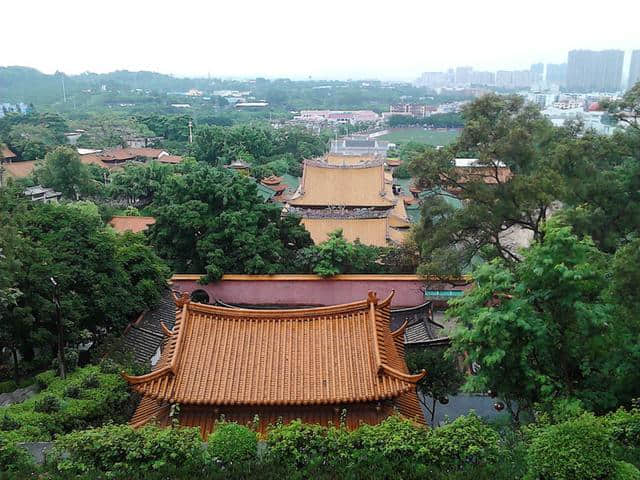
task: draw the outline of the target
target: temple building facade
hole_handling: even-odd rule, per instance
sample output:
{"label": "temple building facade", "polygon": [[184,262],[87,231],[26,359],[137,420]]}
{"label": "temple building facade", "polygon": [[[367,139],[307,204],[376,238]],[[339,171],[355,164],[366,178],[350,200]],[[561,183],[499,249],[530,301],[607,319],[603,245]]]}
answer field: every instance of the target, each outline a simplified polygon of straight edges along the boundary
{"label": "temple building facade", "polygon": [[[416,384],[427,373],[409,374],[404,358],[404,338],[408,319],[392,331],[390,303],[393,293],[381,301],[370,291],[366,299],[342,305],[286,310],[265,310],[233,308],[194,303],[186,293],[178,299],[175,322],[171,328],[161,324],[166,337],[159,360],[151,373],[140,376],[123,375],[133,390],[142,395],[142,399],[130,422],[135,428],[153,421],[165,426],[176,420],[182,425],[199,427],[205,440],[220,419],[256,425],[262,433],[271,424],[299,419],[306,423],[344,425],[351,430],[363,424],[378,424],[394,412],[424,425],[424,417],[417,397]],[[178,404],[178,413],[171,417],[172,405]]]}
{"label": "temple building facade", "polygon": [[341,228],[346,239],[352,241],[359,239],[364,245],[383,246],[402,243],[408,232],[410,224],[405,207],[404,199],[394,192],[392,173],[385,170],[384,159],[371,156],[351,156],[330,154],[320,159],[305,161],[302,180],[298,189],[289,202],[289,211],[302,216],[302,222],[316,244],[327,240],[329,233]]}

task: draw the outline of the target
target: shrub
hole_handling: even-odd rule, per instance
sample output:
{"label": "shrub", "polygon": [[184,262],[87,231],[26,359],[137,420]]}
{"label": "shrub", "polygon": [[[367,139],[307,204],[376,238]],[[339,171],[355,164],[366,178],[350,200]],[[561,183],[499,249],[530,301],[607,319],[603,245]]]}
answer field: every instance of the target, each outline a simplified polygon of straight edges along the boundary
{"label": "shrub", "polygon": [[325,428],[318,425],[304,424],[298,420],[285,425],[277,425],[268,430],[267,441],[267,452],[265,460],[272,465],[282,465],[290,469],[289,475],[299,478],[314,478],[335,476],[343,468],[346,457],[347,449],[341,448],[348,440],[348,435],[346,431],[338,428]]}
{"label": "shrub", "polygon": [[0,416],[0,431],[11,431],[20,428],[20,423],[5,413]]}
{"label": "shrub", "polygon": [[64,396],[69,398],[73,398],[75,399],[79,398],[82,392],[82,391],[79,385],[75,384],[71,384],[66,387],[64,391]]}
{"label": "shrub", "polygon": [[49,370],[36,375],[36,382],[39,390],[43,390],[47,388],[56,378],[56,372],[52,370]]}
{"label": "shrub", "polygon": [[[128,421],[134,408],[126,383],[119,374],[101,374],[97,366],[89,366],[76,371],[63,380],[48,373],[43,382],[49,384],[44,390],[22,403],[0,408],[0,416],[6,414],[20,424],[19,428],[10,432],[11,437],[15,442],[30,441],[49,441],[53,436],[76,430],[102,425],[107,422],[122,423]],[[99,379],[99,387],[88,389],[80,387],[82,380],[92,374]]]}
{"label": "shrub", "polygon": [[606,416],[604,420],[610,431],[614,440],[625,446],[640,447],[640,409],[636,408],[630,411],[620,409]]}
{"label": "shrub", "polygon": [[12,380],[8,380],[6,381],[0,382],[0,394],[5,393],[12,392],[18,388],[18,385]]}
{"label": "shrub", "polygon": [[613,453],[610,440],[610,435],[598,420],[590,414],[585,414],[581,417],[558,424],[545,427],[535,433],[527,454],[528,473],[527,479],[582,480],[607,478],[614,470]]}
{"label": "shrub", "polygon": [[198,429],[188,428],[160,428],[153,426],[148,426],[135,430],[127,425],[110,426],[84,431],[75,432],[59,437],[56,441],[52,457],[53,469],[59,474],[115,479],[144,478],[189,478],[201,473],[203,468],[203,456],[201,440]]}
{"label": "shrub", "polygon": [[356,475],[360,472],[370,472],[370,478],[388,478],[392,476],[398,476],[402,478],[423,478],[427,471],[425,449],[428,439],[429,431],[416,425],[410,421],[398,416],[393,416],[374,426],[364,424],[350,434],[348,449],[349,461],[348,467],[351,475]]}
{"label": "shrub", "polygon": [[61,403],[60,400],[52,395],[45,395],[36,402],[34,406],[34,411],[42,413],[51,413],[59,411],[61,407]]}
{"label": "shrub", "polygon": [[32,458],[26,450],[17,446],[9,441],[0,434],[0,473],[15,472],[29,473],[35,470],[35,466]]}
{"label": "shrub", "polygon": [[86,389],[90,389],[99,387],[100,385],[100,381],[97,374],[93,372],[87,375],[82,381],[82,387]]}
{"label": "shrub", "polygon": [[614,472],[612,476],[611,475],[611,480],[640,480],[640,470],[633,465],[625,462],[617,461],[615,463]]}
{"label": "shrub", "polygon": [[239,473],[248,471],[251,465],[256,463],[258,442],[257,433],[248,428],[234,423],[219,423],[213,432],[208,436],[207,456],[207,464],[225,470],[229,470]]}
{"label": "shrub", "polygon": [[476,414],[472,413],[458,418],[451,423],[432,431],[425,449],[425,453],[430,459],[431,463],[446,471],[465,468],[469,465],[491,465],[497,463],[500,458],[500,438],[497,432],[480,419]]}
{"label": "shrub", "polygon": [[122,367],[110,358],[106,358],[99,362],[100,373],[115,374],[119,373]]}

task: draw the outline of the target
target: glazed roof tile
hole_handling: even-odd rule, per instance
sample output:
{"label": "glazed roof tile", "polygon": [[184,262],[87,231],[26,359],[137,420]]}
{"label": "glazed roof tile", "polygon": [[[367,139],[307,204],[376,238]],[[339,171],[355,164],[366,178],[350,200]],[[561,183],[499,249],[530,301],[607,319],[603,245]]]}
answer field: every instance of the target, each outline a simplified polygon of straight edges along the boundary
{"label": "glazed roof tile", "polygon": [[384,169],[382,162],[343,166],[333,165],[323,162],[309,160],[305,162],[302,180],[298,194],[289,202],[293,206],[325,206],[329,205],[355,207],[391,207],[394,203],[393,196],[389,197],[385,188]]}
{"label": "glazed roof tile", "polygon": [[425,374],[409,375],[402,353],[398,351],[398,332],[389,332],[391,295],[380,303],[371,292],[367,300],[338,306],[288,310],[248,310],[198,304],[185,300],[156,370],[149,374],[138,377],[125,376],[134,390],[146,396],[167,402],[194,405],[318,405],[367,402],[396,398],[415,389],[415,383]]}

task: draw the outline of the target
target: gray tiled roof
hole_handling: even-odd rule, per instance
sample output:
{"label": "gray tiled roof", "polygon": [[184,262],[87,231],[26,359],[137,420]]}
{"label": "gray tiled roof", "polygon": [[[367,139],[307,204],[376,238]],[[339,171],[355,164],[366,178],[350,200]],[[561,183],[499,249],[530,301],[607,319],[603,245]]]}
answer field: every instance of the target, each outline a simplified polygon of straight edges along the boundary
{"label": "gray tiled roof", "polygon": [[176,309],[172,293],[168,288],[164,293],[158,305],[153,309],[146,312],[141,320],[130,327],[124,336],[124,343],[126,348],[133,352],[136,362],[143,364],[150,364],[151,359],[156,353],[158,349],[162,344],[165,338],[160,322],[163,322],[167,328],[172,329],[174,325]]}

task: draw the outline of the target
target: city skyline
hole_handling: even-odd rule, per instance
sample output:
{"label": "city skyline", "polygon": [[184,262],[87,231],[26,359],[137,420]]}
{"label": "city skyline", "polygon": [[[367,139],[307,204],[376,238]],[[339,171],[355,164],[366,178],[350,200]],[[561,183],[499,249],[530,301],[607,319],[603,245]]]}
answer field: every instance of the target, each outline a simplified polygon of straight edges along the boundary
{"label": "city skyline", "polygon": [[[425,71],[436,71],[459,65],[472,65],[478,71],[523,70],[535,63],[563,63],[569,50],[578,48],[599,50],[615,48],[627,51],[639,48],[634,24],[601,23],[597,35],[583,25],[593,24],[596,2],[560,2],[542,1],[523,18],[515,12],[510,2],[499,0],[484,3],[464,2],[460,4],[418,4],[402,0],[391,6],[360,1],[340,2],[333,0],[311,7],[288,0],[265,3],[251,2],[247,9],[240,9],[235,5],[193,1],[168,8],[151,2],[127,2],[116,0],[108,8],[98,11],[77,0],[65,1],[65,16],[59,15],[60,5],[26,0],[22,2],[8,2],[3,9],[3,17],[14,21],[5,22],[4,38],[21,38],[0,52],[0,65],[32,66],[46,73],[61,71],[72,75],[87,71],[102,73],[122,69],[155,71],[183,77],[284,77],[294,78],[412,80]],[[382,20],[387,11],[400,17],[404,14],[420,20],[424,28],[397,29]],[[625,10],[627,19],[640,14],[640,5],[630,5]],[[23,19],[37,35],[25,36]],[[559,27],[556,18],[571,18]]]}

